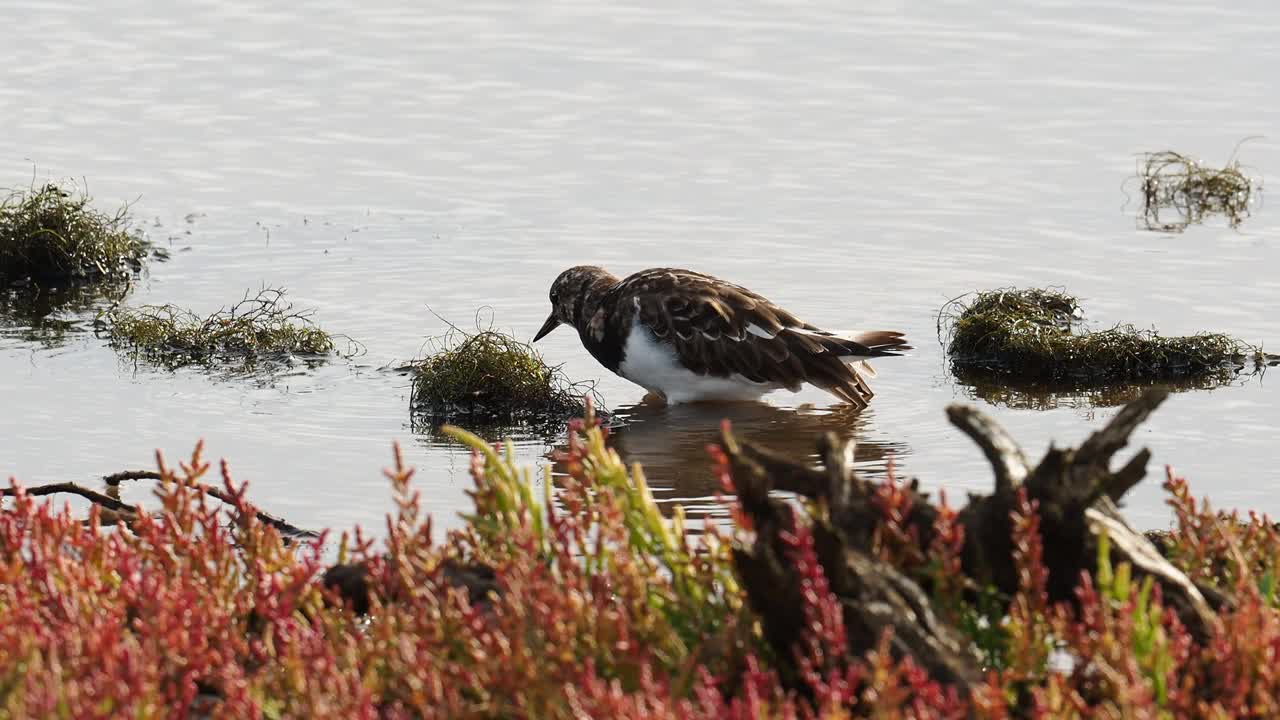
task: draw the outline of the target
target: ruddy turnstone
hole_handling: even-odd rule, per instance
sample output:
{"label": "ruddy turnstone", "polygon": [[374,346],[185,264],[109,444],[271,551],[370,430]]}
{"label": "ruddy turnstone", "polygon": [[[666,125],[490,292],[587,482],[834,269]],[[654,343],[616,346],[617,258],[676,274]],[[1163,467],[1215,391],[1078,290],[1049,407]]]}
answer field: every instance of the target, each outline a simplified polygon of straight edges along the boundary
{"label": "ruddy turnstone", "polygon": [[829,332],[802,321],[789,312],[746,288],[697,272],[671,268],[646,269],[621,280],[598,266],[577,266],[561,272],[550,288],[551,313],[534,338],[535,343],[562,323],[575,327],[584,346],[606,368],[675,404],[703,400],[755,400],[766,393],[783,388],[795,392],[808,382],[855,406],[865,407],[873,394],[863,375],[875,375],[868,359],[896,355],[910,349],[902,333],[891,331]]}

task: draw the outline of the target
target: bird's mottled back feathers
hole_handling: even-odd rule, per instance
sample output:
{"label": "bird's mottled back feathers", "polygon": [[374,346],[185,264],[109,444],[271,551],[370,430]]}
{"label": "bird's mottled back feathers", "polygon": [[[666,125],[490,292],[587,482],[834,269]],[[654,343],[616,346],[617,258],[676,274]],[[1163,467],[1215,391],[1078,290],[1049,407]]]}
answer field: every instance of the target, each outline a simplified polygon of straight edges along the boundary
{"label": "bird's mottled back feathers", "polygon": [[683,365],[697,374],[725,377],[739,375],[754,382],[776,384],[797,391],[804,382],[812,383],[855,405],[865,405],[873,393],[852,363],[868,358],[893,355],[909,348],[900,332],[873,331],[846,338],[818,329],[750,290],[701,273],[673,268],[656,268],[635,273],[612,286],[600,300],[599,308],[607,312],[610,337],[625,337],[634,317],[659,340],[670,345]]}
{"label": "bird's mottled back feathers", "polygon": [[631,298],[643,322],[658,338],[689,341],[700,335],[713,340],[724,338],[737,341],[744,340],[748,334],[774,335],[787,326],[804,326],[796,317],[749,290],[700,273],[680,269],[659,268],[640,272],[623,279],[613,292],[620,298]]}

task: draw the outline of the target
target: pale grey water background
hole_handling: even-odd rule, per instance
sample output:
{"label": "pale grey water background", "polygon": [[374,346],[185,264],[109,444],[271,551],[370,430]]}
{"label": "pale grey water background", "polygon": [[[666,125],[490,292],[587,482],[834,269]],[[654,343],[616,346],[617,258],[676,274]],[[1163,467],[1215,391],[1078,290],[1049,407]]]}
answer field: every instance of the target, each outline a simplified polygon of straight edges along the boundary
{"label": "pale grey water background", "polygon": [[[154,241],[172,242],[173,260],[155,265],[127,302],[174,302],[207,312],[265,284],[282,285],[327,328],[363,340],[367,356],[289,377],[274,387],[211,379],[197,371],[135,371],[88,332],[50,348],[21,339],[21,328],[0,328],[0,474],[31,482],[78,480],[148,464],[157,446],[176,459],[203,436],[212,457],[227,457],[258,503],[300,525],[379,528],[391,503],[380,472],[396,439],[419,470],[418,486],[444,525],[466,504],[466,453],[409,430],[406,379],[375,368],[411,357],[443,327],[426,306],[464,326],[486,305],[499,325],[529,338],[547,312],[546,287],[560,269],[581,262],[604,263],[620,274],[655,265],[686,265],[751,286],[819,325],[903,329],[920,349],[910,358],[881,362],[875,404],[859,418],[787,410],[799,403],[827,404],[822,392],[772,398],[783,410],[737,410],[741,427],[801,452],[821,428],[854,427],[872,472],[894,457],[900,471],[958,495],[988,486],[990,473],[978,450],[944,422],[943,407],[967,395],[946,378],[933,317],[942,302],[969,289],[1060,284],[1084,298],[1091,318],[1156,326],[1167,333],[1219,330],[1280,345],[1277,214],[1265,204],[1236,232],[1217,223],[1174,236],[1139,231],[1120,187],[1140,151],[1173,149],[1223,163],[1245,135],[1269,135],[1242,147],[1241,158],[1267,178],[1280,166],[1280,5],[1273,3],[935,3],[683,4],[296,2],[269,8],[249,2],[0,2],[0,7],[0,186],[68,176],[84,178],[104,208],[129,200]],[[1280,513],[1276,472],[1277,390],[1256,378],[1238,387],[1176,395],[1138,434],[1160,464],[1173,463],[1218,504]],[[699,448],[716,431],[714,410],[645,411],[619,442],[628,457],[646,462],[659,493],[703,505],[710,490]],[[1065,407],[1049,411],[990,408],[1036,456],[1053,440],[1075,443],[1115,410]],[[576,378],[594,378],[613,407],[637,402],[640,390],[603,372],[563,328],[542,349]],[[1167,521],[1157,482],[1134,491],[1128,511],[1141,526]],[[541,462],[545,444],[527,439],[519,447],[526,462]]]}

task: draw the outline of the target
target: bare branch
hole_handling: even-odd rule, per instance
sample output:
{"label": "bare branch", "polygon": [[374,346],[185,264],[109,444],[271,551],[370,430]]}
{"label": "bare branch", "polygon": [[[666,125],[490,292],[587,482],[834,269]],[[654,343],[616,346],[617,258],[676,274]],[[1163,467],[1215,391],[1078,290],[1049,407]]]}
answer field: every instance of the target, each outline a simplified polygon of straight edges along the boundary
{"label": "bare branch", "polygon": [[[276,516],[269,514],[250,503],[256,517],[261,521],[275,528],[283,534],[292,538],[309,538],[320,537],[315,531],[299,528]],[[111,487],[118,487],[121,482],[128,480],[161,480],[165,477],[156,471],[124,471],[105,476],[102,479]],[[223,490],[205,483],[195,482],[185,482],[186,486],[202,491],[206,494],[228,505],[236,505],[236,499]]]}
{"label": "bare branch", "polygon": [[953,404],[946,409],[949,421],[971,438],[983,451],[992,466],[995,476],[996,495],[1010,493],[1025,481],[1030,472],[1030,464],[1019,445],[1006,430],[993,419],[972,406]]}
{"label": "bare branch", "polygon": [[1138,398],[1128,403],[1100,430],[1090,435],[1079,447],[1076,453],[1077,462],[1101,462],[1105,465],[1115,453],[1126,445],[1131,434],[1168,396],[1168,390],[1163,388],[1153,388],[1146,391]]}
{"label": "bare branch", "polygon": [[1145,448],[1138,453],[1121,469],[1108,479],[1103,489],[1108,497],[1113,501],[1118,503],[1125,494],[1142,480],[1146,474],[1146,466],[1151,456],[1151,451]]}
{"label": "bare branch", "polygon": [[1151,576],[1160,583],[1163,597],[1180,610],[1179,616],[1197,639],[1211,636],[1216,620],[1216,616],[1204,596],[1188,576],[1165,559],[1147,539],[1133,530],[1116,515],[1111,515],[1091,506],[1084,513],[1091,533],[1096,536],[1106,533],[1112,553],[1141,573]]}
{"label": "bare branch", "polygon": [[63,493],[78,495],[96,504],[116,512],[132,516],[136,514],[137,508],[119,500],[72,482],[63,482],[32,487],[14,488],[13,487],[0,489],[0,496],[15,496],[20,492],[32,496],[42,496]]}

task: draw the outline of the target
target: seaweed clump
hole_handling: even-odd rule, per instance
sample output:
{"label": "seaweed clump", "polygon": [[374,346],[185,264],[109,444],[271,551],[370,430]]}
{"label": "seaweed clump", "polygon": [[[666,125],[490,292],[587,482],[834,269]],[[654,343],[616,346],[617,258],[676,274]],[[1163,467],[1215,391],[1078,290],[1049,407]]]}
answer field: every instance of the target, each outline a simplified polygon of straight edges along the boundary
{"label": "seaweed clump", "polygon": [[149,246],[143,238],[130,230],[127,208],[123,206],[112,215],[93,209],[90,196],[74,186],[66,188],[50,183],[40,187],[12,191],[0,201],[0,278],[11,284],[34,282],[38,284],[76,284],[124,278],[141,270]]}
{"label": "seaweed clump", "polygon": [[1251,346],[1222,333],[1207,333],[1178,337],[1163,336],[1152,330],[1142,330],[1125,323],[1100,331],[1084,331],[1077,328],[1083,316],[1077,298],[1052,288],[979,292],[972,300],[956,299],[942,309],[938,323],[950,322],[947,351],[956,374],[967,372],[992,373],[1030,381],[1084,383],[1186,379],[1210,379],[1226,382],[1237,374],[1248,358],[1257,354]]}
{"label": "seaweed clump", "polygon": [[297,311],[284,298],[285,290],[268,288],[203,318],[189,310],[170,304],[123,308],[115,307],[101,314],[97,322],[99,333],[106,336],[113,347],[125,350],[135,357],[171,369],[193,364],[210,364],[221,361],[241,362],[249,369],[262,360],[288,360],[295,356],[323,356],[337,351],[336,337],[311,323],[312,311]]}
{"label": "seaweed clump", "polygon": [[[1233,158],[1223,169],[1207,168],[1191,157],[1172,151],[1162,151],[1140,155],[1138,173],[1143,195],[1143,224],[1146,229],[1164,232],[1181,232],[1191,225],[1201,223],[1209,216],[1222,215],[1230,228],[1235,228],[1250,215],[1250,205],[1256,185],[1243,171],[1239,162]],[[1162,215],[1162,211],[1172,211],[1172,216]]]}
{"label": "seaweed clump", "polygon": [[410,404],[414,414],[435,424],[454,419],[465,419],[472,422],[561,426],[565,418],[585,413],[585,397],[595,395],[593,383],[572,383],[558,366],[549,366],[535,349],[509,335],[490,329],[468,333],[455,327],[434,342],[439,351],[408,365],[413,378]]}

